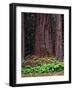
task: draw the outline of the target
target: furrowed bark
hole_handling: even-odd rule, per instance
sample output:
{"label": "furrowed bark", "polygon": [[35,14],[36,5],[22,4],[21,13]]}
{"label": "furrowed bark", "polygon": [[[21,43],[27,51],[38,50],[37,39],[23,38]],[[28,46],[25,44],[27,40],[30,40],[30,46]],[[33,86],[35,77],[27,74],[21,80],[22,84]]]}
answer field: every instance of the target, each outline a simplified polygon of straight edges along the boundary
{"label": "furrowed bark", "polygon": [[57,57],[62,58],[63,58],[63,52],[64,54],[63,50],[62,39],[62,19],[61,15],[56,15],[56,47],[55,45],[56,52],[55,52]]}

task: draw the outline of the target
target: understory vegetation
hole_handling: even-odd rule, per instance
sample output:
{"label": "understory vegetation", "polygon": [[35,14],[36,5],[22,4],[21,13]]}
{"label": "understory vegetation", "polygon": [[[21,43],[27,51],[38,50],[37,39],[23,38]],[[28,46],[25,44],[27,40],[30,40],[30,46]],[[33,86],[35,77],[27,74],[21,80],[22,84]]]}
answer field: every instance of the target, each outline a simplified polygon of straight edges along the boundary
{"label": "understory vegetation", "polygon": [[30,57],[27,57],[25,61],[23,62],[22,67],[22,71],[21,69],[22,74],[33,74],[38,73],[39,74],[48,73],[51,72],[49,73],[55,72],[59,72],[64,70],[64,64],[63,60],[52,56],[46,57],[35,57],[37,56],[33,57],[34,56]]}

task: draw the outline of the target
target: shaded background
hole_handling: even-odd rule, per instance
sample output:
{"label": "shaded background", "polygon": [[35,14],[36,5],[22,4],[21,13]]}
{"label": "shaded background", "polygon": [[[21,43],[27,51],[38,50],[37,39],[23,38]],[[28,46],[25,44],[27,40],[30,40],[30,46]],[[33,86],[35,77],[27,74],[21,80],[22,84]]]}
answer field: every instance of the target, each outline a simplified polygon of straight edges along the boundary
{"label": "shaded background", "polygon": [[23,59],[28,55],[30,55],[41,56],[39,57],[44,56],[42,57],[50,55],[55,56],[59,58],[63,59],[64,55],[64,15],[60,14],[50,14],[34,13],[22,13],[22,36],[21,34],[22,38],[22,59]]}

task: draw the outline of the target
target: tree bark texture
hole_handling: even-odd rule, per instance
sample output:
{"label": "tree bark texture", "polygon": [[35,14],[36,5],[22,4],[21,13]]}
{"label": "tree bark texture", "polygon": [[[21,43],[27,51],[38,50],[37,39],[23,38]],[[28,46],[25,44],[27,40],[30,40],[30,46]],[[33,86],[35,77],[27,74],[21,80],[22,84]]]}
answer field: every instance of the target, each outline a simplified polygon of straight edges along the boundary
{"label": "tree bark texture", "polygon": [[62,41],[62,19],[61,15],[56,15],[56,47],[55,45],[56,52],[56,56],[62,58],[63,56],[63,52],[64,54],[63,50]]}
{"label": "tree bark texture", "polygon": [[[27,49],[26,50],[22,50],[22,53],[26,55],[24,55],[22,56],[26,56],[30,54],[37,56],[43,57],[46,56],[53,55],[60,58],[63,58],[64,54],[64,24],[63,26],[64,22],[64,18],[63,15],[59,14],[47,14],[35,13],[37,14],[33,13],[28,13],[24,14],[24,23],[22,19],[22,32],[23,30],[22,36],[23,40],[22,38],[22,45],[23,49]],[[24,28],[23,26],[24,24]]]}

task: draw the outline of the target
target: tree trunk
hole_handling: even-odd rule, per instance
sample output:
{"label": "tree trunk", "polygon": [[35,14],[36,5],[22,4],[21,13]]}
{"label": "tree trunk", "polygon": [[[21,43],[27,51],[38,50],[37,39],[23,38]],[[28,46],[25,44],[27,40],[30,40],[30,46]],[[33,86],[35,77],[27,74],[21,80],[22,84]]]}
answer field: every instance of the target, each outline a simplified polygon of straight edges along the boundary
{"label": "tree trunk", "polygon": [[45,48],[47,52],[48,55],[52,55],[53,53],[52,40],[51,31],[52,33],[51,26],[50,20],[51,22],[50,17],[50,15],[46,15],[46,20],[45,33],[45,42],[46,48]]}
{"label": "tree trunk", "polygon": [[63,50],[62,39],[62,19],[61,15],[56,15],[56,42],[55,49],[56,53],[55,51],[57,57],[62,58],[63,58],[63,52],[64,54]]}
{"label": "tree trunk", "polygon": [[24,13],[22,13],[22,23],[21,21],[22,25],[21,38],[21,53],[22,57],[21,55],[22,59],[22,63],[24,60],[25,52],[25,48],[24,45],[25,47],[24,43],[25,45],[24,41],[25,41],[24,35],[25,37],[24,32]]}
{"label": "tree trunk", "polygon": [[40,14],[40,30],[39,28],[40,36],[40,54],[41,56],[45,56],[47,54],[46,51],[45,47],[46,49],[45,40],[45,29],[46,19],[46,15],[42,14],[41,16]]}
{"label": "tree trunk", "polygon": [[35,39],[35,45],[34,49],[35,55],[42,56],[46,56],[50,54],[51,56],[53,54],[52,43],[51,31],[50,22],[50,15],[40,14],[39,16],[37,13],[36,26]]}
{"label": "tree trunk", "polygon": [[34,50],[33,54],[37,56],[40,55],[40,39],[39,41],[40,35],[39,31],[40,29],[40,15],[38,14],[36,14],[36,21],[35,34],[35,38],[34,36],[35,41],[34,46]]}

